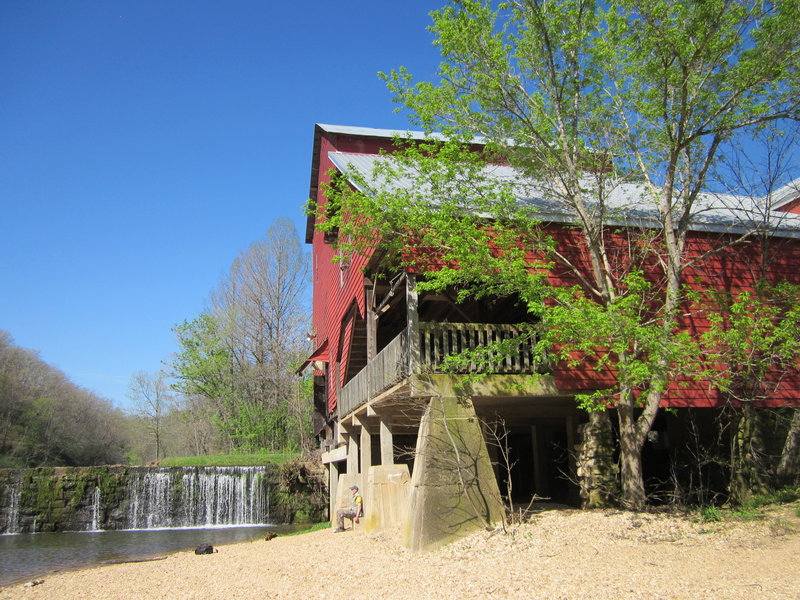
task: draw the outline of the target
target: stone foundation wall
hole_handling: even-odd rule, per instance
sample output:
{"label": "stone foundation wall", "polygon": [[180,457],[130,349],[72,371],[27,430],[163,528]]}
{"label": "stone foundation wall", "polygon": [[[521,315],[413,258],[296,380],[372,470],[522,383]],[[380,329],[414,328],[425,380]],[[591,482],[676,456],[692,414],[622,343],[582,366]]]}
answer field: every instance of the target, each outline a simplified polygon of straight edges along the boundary
{"label": "stone foundation wall", "polygon": [[[69,467],[18,469],[0,469],[0,533],[20,533],[62,531],[116,530],[130,527],[129,520],[131,497],[131,473],[135,468],[124,466],[103,466],[99,467]],[[265,521],[279,523],[316,521],[325,515],[327,504],[325,498],[309,479],[302,463],[279,466],[267,465],[264,472],[267,494]],[[179,499],[181,476],[173,478],[175,489],[171,490]]]}

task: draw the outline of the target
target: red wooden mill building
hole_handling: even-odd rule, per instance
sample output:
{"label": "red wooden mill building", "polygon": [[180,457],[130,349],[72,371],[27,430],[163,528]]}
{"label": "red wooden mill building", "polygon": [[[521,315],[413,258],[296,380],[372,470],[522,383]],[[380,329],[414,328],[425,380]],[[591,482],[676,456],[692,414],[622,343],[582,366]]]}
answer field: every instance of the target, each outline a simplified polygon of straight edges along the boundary
{"label": "red wooden mill building", "polygon": [[[378,273],[377,262],[367,255],[336,263],[335,235],[318,231],[312,209],[308,221],[305,240],[313,247],[313,351],[304,367],[313,369],[317,429],[330,479],[331,513],[347,503],[349,485],[360,485],[366,506],[363,526],[369,529],[403,527],[410,549],[429,548],[501,517],[500,494],[513,482],[512,499],[524,503],[535,495],[568,504],[579,503],[573,451],[581,442],[580,432],[587,415],[576,406],[575,393],[603,385],[597,374],[557,364],[546,372],[534,363],[524,346],[492,375],[464,387],[457,376],[438,371],[443,357],[451,352],[515,335],[514,324],[526,320],[526,311],[507,299],[456,302],[455,294],[416,292],[414,275],[403,271]],[[324,190],[331,169],[351,178],[354,170],[368,175],[381,149],[391,150],[394,135],[405,132],[317,124],[314,131],[310,192],[312,208],[325,206]],[[800,283],[800,194],[795,184],[780,190],[775,208],[779,224],[773,236],[770,278]],[[711,282],[734,293],[755,283],[754,247],[736,244],[713,259],[696,265],[686,280]],[[672,449],[682,444],[686,436],[682,419],[659,415],[645,450],[645,475],[661,475]],[[705,421],[725,399],[708,383],[698,382],[671,388],[661,405],[694,410]],[[732,228],[730,204],[718,207],[710,205],[693,229],[689,244],[698,253]],[[508,446],[514,465],[509,474],[497,466],[496,447],[486,443],[483,418],[500,415],[508,430]],[[557,234],[565,251],[580,251],[567,216],[544,211],[540,219]],[[800,376],[788,374],[768,402],[774,406],[800,406]],[[621,186],[619,201],[629,206],[637,190]],[[538,368],[544,375],[534,379],[528,376]]]}

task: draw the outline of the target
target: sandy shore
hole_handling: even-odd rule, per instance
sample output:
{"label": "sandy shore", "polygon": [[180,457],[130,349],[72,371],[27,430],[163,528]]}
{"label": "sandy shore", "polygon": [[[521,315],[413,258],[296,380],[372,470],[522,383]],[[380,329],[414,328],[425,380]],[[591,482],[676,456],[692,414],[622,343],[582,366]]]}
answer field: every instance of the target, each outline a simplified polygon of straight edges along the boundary
{"label": "sandy shore", "polygon": [[369,534],[358,531],[336,534],[328,531],[220,547],[217,554],[197,556],[190,552],[177,553],[159,561],[122,564],[46,576],[43,584],[33,587],[13,586],[0,589],[0,599],[30,598],[39,600],[104,599],[295,599],[382,598],[405,599],[480,599],[493,598],[602,599],[625,598],[670,599],[800,599],[800,521],[794,507],[784,507],[764,520],[736,523],[710,524],[672,516],[615,512],[548,511],[535,516],[531,523],[511,528],[507,533],[479,533],[434,552],[413,555],[400,547],[398,534]]}

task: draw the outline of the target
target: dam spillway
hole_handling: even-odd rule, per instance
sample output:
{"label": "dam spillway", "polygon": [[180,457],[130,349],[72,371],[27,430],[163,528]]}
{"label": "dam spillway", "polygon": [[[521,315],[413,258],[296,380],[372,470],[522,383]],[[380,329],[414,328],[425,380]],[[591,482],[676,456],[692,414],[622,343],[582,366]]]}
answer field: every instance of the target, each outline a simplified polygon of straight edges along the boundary
{"label": "dam spillway", "polygon": [[[270,465],[243,467],[108,467],[9,469],[0,470],[0,533],[25,533],[43,531],[100,531],[104,530],[242,526],[274,523],[270,499],[276,492],[274,468]],[[286,520],[290,516],[282,509],[279,520]]]}

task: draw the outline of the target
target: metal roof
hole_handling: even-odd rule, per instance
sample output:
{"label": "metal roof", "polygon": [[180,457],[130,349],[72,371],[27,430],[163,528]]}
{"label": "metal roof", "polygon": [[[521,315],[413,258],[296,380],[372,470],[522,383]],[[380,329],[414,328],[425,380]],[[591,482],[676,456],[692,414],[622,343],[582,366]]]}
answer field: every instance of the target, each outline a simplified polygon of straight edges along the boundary
{"label": "metal roof", "polygon": [[[767,209],[768,204],[765,198],[756,198],[726,194],[703,193],[696,200],[690,229],[698,231],[741,233],[766,226],[773,234],[782,237],[800,238],[800,215],[781,211]],[[577,214],[555,198],[540,181],[533,180],[512,167],[504,165],[486,165],[484,173],[488,179],[509,185],[519,203],[533,207],[541,221],[571,223],[576,222]],[[644,185],[635,183],[620,183],[608,195],[605,203],[606,221],[609,225],[656,227],[660,225],[660,215],[656,205]],[[331,152],[327,155],[340,171],[356,186],[355,176],[369,180],[378,161],[392,161],[389,157],[370,154]],[[399,177],[392,185],[399,189],[415,189],[423,197],[426,191],[409,177]],[[797,193],[788,200],[782,200],[782,205],[797,197]],[[365,128],[342,128],[354,132]],[[774,207],[777,193],[771,198]],[[800,182],[796,180],[786,188]],[[376,132],[386,130],[366,130]],[[591,185],[587,179],[587,188]]]}
{"label": "metal roof", "polygon": [[[403,138],[423,141],[426,140],[434,140],[443,141],[448,138],[438,133],[433,133],[427,134],[421,131],[372,128],[352,126],[343,126],[318,123],[316,126],[327,133],[369,137],[376,137],[390,139],[398,136]],[[484,137],[476,136],[470,140],[476,144],[483,144],[487,142]]]}

